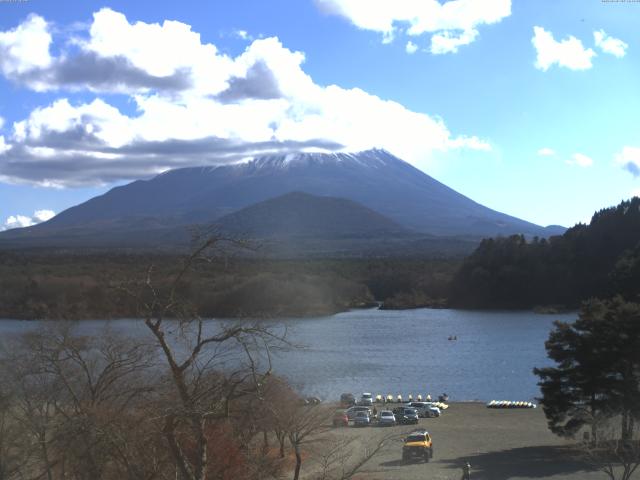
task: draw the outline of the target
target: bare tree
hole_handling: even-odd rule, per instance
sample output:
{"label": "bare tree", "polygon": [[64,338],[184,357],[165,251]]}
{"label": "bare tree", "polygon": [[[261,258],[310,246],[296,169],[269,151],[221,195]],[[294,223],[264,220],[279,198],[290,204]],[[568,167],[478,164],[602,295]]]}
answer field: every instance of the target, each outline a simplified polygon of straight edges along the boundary
{"label": "bare tree", "polygon": [[606,421],[601,421],[596,424],[597,430],[596,440],[587,436],[581,445],[580,449],[588,463],[606,474],[610,480],[630,480],[640,465],[640,433],[637,428],[631,430],[624,433],[624,440],[618,426],[613,423],[614,417]]}
{"label": "bare tree", "polygon": [[287,439],[287,432],[290,425],[290,413],[299,407],[300,397],[285,380],[276,376],[272,376],[263,388],[261,401],[258,410],[259,414],[258,424],[260,429],[264,432],[263,436],[273,433],[278,444],[278,454],[280,458],[285,458],[285,447]]}
{"label": "bare tree", "polygon": [[[12,421],[11,409],[12,397],[7,391],[0,391],[0,480],[10,480],[20,478],[20,473],[24,464],[28,462],[31,449],[23,443],[23,439],[19,434],[18,428]],[[3,388],[7,384],[3,382]]]}
{"label": "bare tree", "polygon": [[296,461],[294,471],[293,480],[299,480],[300,472],[302,465],[302,449],[306,445],[323,441],[322,433],[328,430],[328,423],[330,419],[330,410],[321,405],[306,405],[298,403],[298,405],[287,413],[286,424],[286,433],[290,443],[294,451]]}
{"label": "bare tree", "polygon": [[171,279],[155,282],[153,265],[149,268],[142,283],[117,286],[119,291],[135,301],[148,335],[144,338],[128,338],[114,334],[107,329],[88,336],[80,335],[73,325],[62,323],[24,335],[0,356],[1,385],[12,395],[0,396],[0,480],[44,479],[49,480],[165,480],[256,479],[279,478],[285,463],[267,448],[270,431],[280,431],[299,445],[305,441],[307,435],[276,421],[272,405],[280,398],[273,393],[286,384],[272,375],[271,355],[275,349],[291,346],[286,342],[286,328],[276,329],[259,322],[207,322],[200,318],[194,308],[181,298],[189,272],[211,259],[207,253],[220,247],[224,240],[211,237],[192,253]]}
{"label": "bare tree", "polygon": [[10,368],[3,368],[3,383],[11,388],[13,393],[10,406],[11,410],[10,420],[15,426],[16,436],[22,440],[22,450],[25,455],[29,451],[29,461],[25,461],[22,466],[23,470],[28,464],[30,469],[42,472],[42,476],[46,476],[47,480],[53,480],[52,468],[54,464],[53,456],[50,450],[56,424],[56,412],[59,401],[59,388],[55,383],[54,379],[35,375],[27,370],[27,365],[20,362],[14,362]]}
{"label": "bare tree", "polygon": [[138,408],[154,389],[149,382],[153,356],[148,346],[103,331],[101,335],[90,337],[78,335],[70,325],[59,323],[53,327],[26,334],[3,356],[3,377],[14,394],[11,400],[11,424],[19,428],[23,451],[30,454],[28,462],[23,462],[22,471],[32,477],[50,480],[72,476],[79,478],[106,478],[110,476],[131,479],[153,478],[161,461],[148,461],[148,455],[132,455],[136,450],[130,441],[136,436],[149,431],[150,424]]}
{"label": "bare tree", "polygon": [[390,442],[401,438],[402,434],[392,433],[378,438],[371,442],[366,442],[362,446],[359,438],[349,438],[343,435],[339,435],[333,436],[325,442],[324,447],[317,454],[315,460],[320,467],[320,471],[314,478],[317,480],[347,480],[351,479],[363,471],[366,465],[384,449]]}
{"label": "bare tree", "polygon": [[[212,460],[209,456],[210,438],[207,432],[216,420],[230,417],[232,402],[246,396],[259,395],[271,372],[271,351],[284,343],[284,334],[277,334],[267,327],[256,322],[237,322],[230,324],[207,325],[191,305],[181,299],[179,293],[189,272],[200,263],[211,260],[211,252],[218,254],[225,244],[244,247],[241,243],[213,236],[202,242],[184,261],[182,267],[169,282],[167,288],[162,290],[155,286],[152,265],[149,269],[142,290],[135,291],[129,287],[123,288],[126,293],[134,297],[139,307],[139,313],[162,353],[163,360],[168,370],[168,378],[177,400],[164,408],[162,431],[176,465],[177,472],[182,480],[204,480],[208,478]],[[231,372],[224,372],[226,360],[235,364]],[[217,375],[217,381],[211,381],[212,375]]]}

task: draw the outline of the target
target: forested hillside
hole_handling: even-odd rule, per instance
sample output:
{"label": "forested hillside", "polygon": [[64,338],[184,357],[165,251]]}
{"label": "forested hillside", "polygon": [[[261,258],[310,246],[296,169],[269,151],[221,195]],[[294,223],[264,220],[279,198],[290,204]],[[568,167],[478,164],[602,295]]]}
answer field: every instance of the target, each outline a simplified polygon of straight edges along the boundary
{"label": "forested hillside", "polygon": [[640,198],[636,197],[615,207],[604,209],[594,214],[589,225],[579,224],[568,230],[564,235],[552,237],[548,240],[535,238],[529,242],[521,235],[483,240],[474,253],[465,260],[454,278],[450,301],[455,306],[474,308],[532,308],[538,306],[556,306],[571,308],[578,306],[581,301],[591,297],[608,297],[614,294],[620,294],[629,299],[637,298],[640,288]]}
{"label": "forested hillside", "polygon": [[[235,258],[219,258],[214,261],[198,263],[182,283],[178,295],[205,317],[244,317],[303,316],[333,313],[351,308],[375,305],[377,300],[397,308],[443,304],[452,276],[460,262],[455,259],[366,259],[278,260]],[[132,298],[124,293],[124,289],[138,289],[144,284],[149,267],[153,264],[153,275],[160,289],[166,288],[166,282],[181,268],[183,260],[180,256],[164,255],[87,254],[74,255],[0,252],[0,318],[49,319],[67,318],[74,319],[135,317],[139,315]]]}

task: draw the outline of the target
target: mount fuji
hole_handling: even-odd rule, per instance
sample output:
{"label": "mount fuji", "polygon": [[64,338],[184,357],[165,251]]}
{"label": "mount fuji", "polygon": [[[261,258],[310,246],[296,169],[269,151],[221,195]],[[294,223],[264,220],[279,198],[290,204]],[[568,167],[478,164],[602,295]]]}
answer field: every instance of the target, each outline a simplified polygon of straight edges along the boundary
{"label": "mount fuji", "polygon": [[[229,214],[241,219],[251,234],[251,214],[242,214],[242,210],[268,200],[295,192],[335,201],[308,201],[308,215],[314,216],[313,208],[322,204],[322,223],[347,224],[342,217],[348,213],[355,218],[362,211],[372,212],[363,217],[395,226],[398,235],[409,232],[413,235],[475,239],[488,236],[518,234],[546,237],[564,232],[562,226],[542,227],[518,218],[490,209],[455,191],[385,150],[374,149],[355,153],[300,153],[257,157],[245,163],[229,165],[183,168],[169,171],[147,180],[138,180],[126,185],[113,188],[107,193],[65,210],[50,220],[32,227],[0,233],[0,245],[18,239],[44,246],[49,240],[59,246],[65,238],[77,245],[83,237],[87,246],[92,246],[97,238],[114,238],[115,243],[125,245],[129,241],[140,245],[157,233],[196,224],[229,224]],[[248,211],[269,216],[269,205],[277,205],[279,216],[287,216],[286,202],[270,202]],[[304,234],[298,227],[294,235]],[[270,233],[287,235],[287,231]],[[263,221],[260,234],[265,234]],[[335,202],[343,198],[347,203]]]}

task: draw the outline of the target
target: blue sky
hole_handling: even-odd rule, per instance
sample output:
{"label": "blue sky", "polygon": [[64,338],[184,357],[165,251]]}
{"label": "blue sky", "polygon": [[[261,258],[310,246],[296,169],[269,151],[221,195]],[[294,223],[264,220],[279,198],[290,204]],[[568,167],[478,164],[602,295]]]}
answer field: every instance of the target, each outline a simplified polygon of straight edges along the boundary
{"label": "blue sky", "polygon": [[385,148],[460,192],[489,207],[540,224],[571,224],[588,220],[594,211],[640,193],[640,34],[637,29],[640,4],[594,0],[453,0],[444,5],[436,0],[272,0],[151,2],[91,1],[52,2],[33,0],[0,4],[0,229],[37,222],[119,184],[179,166],[232,162],[270,151]]}

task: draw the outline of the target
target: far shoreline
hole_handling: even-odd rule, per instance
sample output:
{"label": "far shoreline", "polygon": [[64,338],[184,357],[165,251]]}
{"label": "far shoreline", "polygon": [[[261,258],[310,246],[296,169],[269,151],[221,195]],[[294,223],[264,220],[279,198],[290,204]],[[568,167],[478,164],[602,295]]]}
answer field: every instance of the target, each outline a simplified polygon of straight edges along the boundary
{"label": "far shoreline", "polygon": [[[577,314],[579,309],[566,307],[558,308],[553,307],[515,308],[468,308],[449,306],[424,306],[385,308],[383,302],[377,302],[367,305],[331,310],[289,314],[278,314],[259,316],[236,316],[208,315],[201,317],[205,321],[252,321],[295,320],[314,319],[333,316],[352,311],[378,310],[383,311],[395,312],[425,310],[445,310],[465,312],[499,313],[532,313],[543,316],[556,315]],[[7,321],[34,322],[66,322],[103,321],[144,320],[144,317],[127,316],[111,317],[99,317],[70,318],[47,317],[43,318],[12,318],[0,317],[0,323]],[[176,317],[165,317],[166,320],[175,321]]]}

